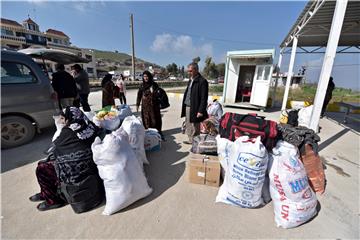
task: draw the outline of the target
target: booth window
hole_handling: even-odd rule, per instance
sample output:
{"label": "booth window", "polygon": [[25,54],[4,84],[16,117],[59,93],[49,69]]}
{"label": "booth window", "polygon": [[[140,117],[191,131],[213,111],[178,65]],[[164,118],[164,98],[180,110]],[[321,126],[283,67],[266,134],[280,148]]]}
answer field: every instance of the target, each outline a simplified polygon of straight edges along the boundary
{"label": "booth window", "polygon": [[271,66],[259,66],[257,67],[256,80],[264,80],[266,81],[270,79],[270,74]]}

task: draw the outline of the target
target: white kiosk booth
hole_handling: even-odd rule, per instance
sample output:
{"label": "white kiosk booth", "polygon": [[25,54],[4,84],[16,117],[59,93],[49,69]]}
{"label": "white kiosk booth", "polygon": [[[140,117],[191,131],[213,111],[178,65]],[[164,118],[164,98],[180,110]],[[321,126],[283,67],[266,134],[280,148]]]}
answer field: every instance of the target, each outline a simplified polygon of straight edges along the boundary
{"label": "white kiosk booth", "polygon": [[275,53],[275,49],[267,49],[263,50],[233,51],[227,52],[227,56],[225,70],[225,75],[223,93],[222,97],[224,106],[234,106],[251,108],[255,108],[263,110],[265,109],[267,104],[269,93],[273,69],[273,61]]}

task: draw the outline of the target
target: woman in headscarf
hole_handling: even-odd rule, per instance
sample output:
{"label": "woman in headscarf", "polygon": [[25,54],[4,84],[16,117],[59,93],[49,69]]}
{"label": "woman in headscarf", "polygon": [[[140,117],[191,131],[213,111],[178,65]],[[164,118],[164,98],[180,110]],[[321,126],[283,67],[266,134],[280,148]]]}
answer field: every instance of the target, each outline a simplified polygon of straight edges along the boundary
{"label": "woman in headscarf", "polygon": [[[53,169],[48,168],[47,178],[42,175],[45,171],[38,168],[37,175],[42,193],[32,196],[29,200],[43,200],[39,198],[42,197],[46,200],[39,204],[37,208],[41,211],[63,206],[66,202],[70,204],[76,213],[84,212],[94,208],[102,202],[104,198],[104,187],[101,178],[99,177],[97,167],[93,160],[92,156],[91,145],[98,133],[98,129],[84,114],[81,110],[75,107],[67,107],[63,114],[63,118],[65,125],[60,134],[54,142],[55,146],[53,152],[54,154]],[[43,184],[51,176],[51,184]],[[50,197],[51,202],[45,198]],[[59,199],[63,200],[62,203]]]}
{"label": "woman in headscarf", "polygon": [[157,91],[159,87],[157,83],[153,81],[153,75],[148,71],[143,71],[143,81],[138,90],[136,106],[138,111],[141,102],[142,103],[141,110],[141,115],[143,123],[145,129],[152,128],[156,128],[159,132],[163,139],[164,139],[161,129],[162,127],[162,122],[160,110],[160,105],[159,101],[157,97]]}
{"label": "woman in headscarf", "polygon": [[101,84],[102,88],[102,107],[105,107],[111,105],[115,105],[114,94],[115,89],[115,85],[112,81],[112,75],[110,74],[106,74],[102,80]]}

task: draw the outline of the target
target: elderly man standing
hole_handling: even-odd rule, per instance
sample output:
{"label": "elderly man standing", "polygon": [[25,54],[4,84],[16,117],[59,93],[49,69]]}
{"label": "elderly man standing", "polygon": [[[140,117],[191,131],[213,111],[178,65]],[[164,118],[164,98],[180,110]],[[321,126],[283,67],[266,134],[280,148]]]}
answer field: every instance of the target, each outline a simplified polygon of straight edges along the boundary
{"label": "elderly man standing", "polygon": [[76,64],[72,66],[72,67],[74,71],[74,77],[79,95],[80,99],[80,102],[82,106],[84,111],[87,112],[91,111],[90,107],[88,103],[88,96],[90,92],[89,81],[88,75],[86,71],[78,64]]}
{"label": "elderly man standing", "polygon": [[208,91],[208,81],[200,75],[198,64],[194,62],[188,65],[188,71],[190,79],[188,83],[187,87],[185,91],[182,106],[181,118],[185,116],[186,128],[185,132],[188,136],[188,141],[184,141],[183,143],[188,144],[192,144],[193,137],[200,134],[200,123],[208,117],[207,111]]}

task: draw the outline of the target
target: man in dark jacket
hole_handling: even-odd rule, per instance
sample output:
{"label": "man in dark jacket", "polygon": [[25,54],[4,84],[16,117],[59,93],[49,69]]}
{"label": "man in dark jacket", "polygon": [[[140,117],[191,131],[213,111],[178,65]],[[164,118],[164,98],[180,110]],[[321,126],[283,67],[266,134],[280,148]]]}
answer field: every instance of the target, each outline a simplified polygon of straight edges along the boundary
{"label": "man in dark jacket", "polygon": [[207,111],[208,91],[208,81],[204,78],[203,78],[199,72],[199,68],[197,63],[192,63],[188,65],[188,71],[190,78],[187,87],[185,91],[183,100],[182,107],[181,117],[185,117],[186,124],[185,131],[188,136],[189,140],[183,142],[186,144],[192,144],[193,137],[200,134],[200,123],[208,117]]}
{"label": "man in dark jacket", "polygon": [[73,106],[73,102],[77,94],[76,85],[74,79],[69,73],[65,71],[65,68],[63,64],[58,64],[56,67],[57,72],[55,72],[52,76],[52,85],[54,90],[57,94],[59,101],[59,105],[60,109],[66,108],[68,106]]}
{"label": "man in dark jacket", "polygon": [[88,97],[90,92],[89,82],[89,78],[87,72],[78,64],[76,64],[71,67],[74,69],[74,77],[79,95],[80,99],[80,102],[82,106],[84,111],[87,112],[91,111],[88,101]]}
{"label": "man in dark jacket", "polygon": [[330,77],[328,85],[326,92],[324,101],[321,113],[321,117],[324,117],[325,112],[328,104],[330,101],[332,97],[332,93],[335,88],[335,83],[334,85],[333,79],[334,78]]}

